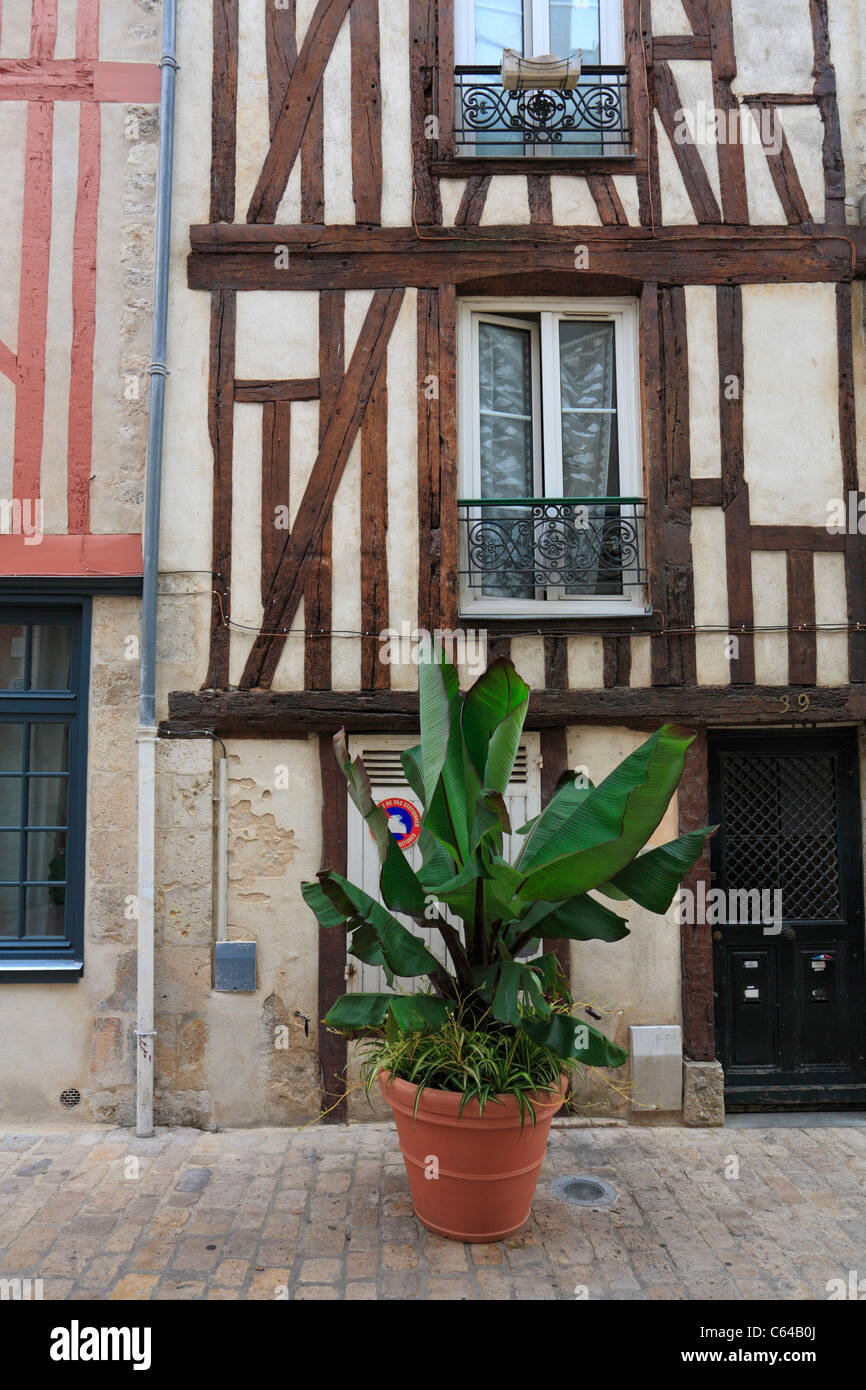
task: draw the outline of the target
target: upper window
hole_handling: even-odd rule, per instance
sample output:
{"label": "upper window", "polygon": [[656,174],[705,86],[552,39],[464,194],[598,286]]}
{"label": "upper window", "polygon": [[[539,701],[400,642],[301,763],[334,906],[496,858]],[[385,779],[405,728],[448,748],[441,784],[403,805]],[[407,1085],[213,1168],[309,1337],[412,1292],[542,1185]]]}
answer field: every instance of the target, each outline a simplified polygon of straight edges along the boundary
{"label": "upper window", "polygon": [[86,722],[82,653],[83,609],[62,606],[55,608],[0,608],[0,978],[40,977],[77,978],[82,966],[82,931]]}
{"label": "upper window", "polygon": [[[621,0],[457,0],[455,11],[455,134],[457,155],[478,157],[549,156],[603,157],[627,154],[630,148],[626,69],[623,65],[623,26]],[[507,47],[529,58],[552,54],[562,59],[582,53],[581,75],[577,87],[562,89],[557,82],[549,88],[504,89],[500,76],[501,55]]]}
{"label": "upper window", "polygon": [[622,62],[622,21],[621,0],[457,0],[455,46],[457,62],[499,66],[503,48],[513,48],[527,57],[553,53],[558,57],[564,58],[581,51],[584,66]]}
{"label": "upper window", "polygon": [[596,615],[644,612],[642,465],[639,445],[637,311],[634,301],[478,301],[461,304],[460,373],[461,462],[460,511],[461,610],[468,613],[549,612],[553,602],[558,614]]}

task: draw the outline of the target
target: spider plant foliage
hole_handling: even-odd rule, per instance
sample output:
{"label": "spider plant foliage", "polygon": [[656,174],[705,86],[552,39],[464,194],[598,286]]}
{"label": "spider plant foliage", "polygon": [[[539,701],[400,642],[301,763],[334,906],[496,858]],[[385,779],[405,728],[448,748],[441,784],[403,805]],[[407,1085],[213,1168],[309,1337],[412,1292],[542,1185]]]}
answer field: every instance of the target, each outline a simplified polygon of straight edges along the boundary
{"label": "spider plant foliage", "polygon": [[[465,1025],[517,1030],[571,1063],[619,1067],[627,1055],[596,1029],[571,1015],[572,997],[553,953],[521,959],[542,937],[615,942],[629,934],[620,906],[629,899],[658,914],[667,909],[681,880],[699,856],[711,828],[696,831],[641,854],[662,819],[681,776],[692,732],[671,724],[660,729],[598,785],[566,773],[540,816],[516,830],[523,844],[513,863],[503,856],[504,835],[512,833],[505,798],[528,708],[529,689],[509,660],[496,660],[465,695],[460,692],[457,673],[437,650],[419,664],[421,744],[402,753],[404,774],[422,806],[421,866],[415,871],[389,830],[384,811],[376,805],[363,761],[350,758],[342,730],[333,741],[353,801],[374,837],[379,854],[381,903],[330,869],[302,886],[303,896],[322,926],[350,932],[349,951],[363,962],[382,967],[390,988],[396,980],[416,980],[414,993],[351,993],[338,998],[323,1021],[348,1035],[384,1029],[391,1038],[441,1029],[456,1012]],[[441,934],[447,966],[394,913]],[[590,894],[596,892],[617,905],[617,911]]]}

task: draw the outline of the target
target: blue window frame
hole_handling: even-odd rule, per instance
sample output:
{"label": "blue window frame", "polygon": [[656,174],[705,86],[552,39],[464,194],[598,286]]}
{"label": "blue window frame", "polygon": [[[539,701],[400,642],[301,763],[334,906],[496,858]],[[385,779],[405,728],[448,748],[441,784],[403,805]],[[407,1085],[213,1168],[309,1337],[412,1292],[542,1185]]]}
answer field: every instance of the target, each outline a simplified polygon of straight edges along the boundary
{"label": "blue window frame", "polygon": [[83,943],[87,730],[90,606],[88,598],[47,603],[43,600],[0,603],[0,980],[78,979],[83,971]]}

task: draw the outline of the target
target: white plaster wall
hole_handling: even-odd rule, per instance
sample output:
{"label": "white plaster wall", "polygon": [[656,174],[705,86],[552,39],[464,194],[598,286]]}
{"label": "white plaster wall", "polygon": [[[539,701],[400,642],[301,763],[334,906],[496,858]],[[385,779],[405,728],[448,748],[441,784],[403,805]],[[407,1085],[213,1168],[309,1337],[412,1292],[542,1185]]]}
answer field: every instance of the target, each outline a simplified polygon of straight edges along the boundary
{"label": "white plaster wall", "polygon": [[244,291],[237,295],[237,329],[235,371],[238,379],[306,378],[317,377],[319,373],[318,291]]}
{"label": "white plaster wall", "polygon": [[[628,920],[630,935],[617,943],[592,942],[574,943],[572,950],[572,981],[576,997],[587,1002],[605,1017],[599,1027],[627,1047],[629,1026],[634,1024],[681,1023],[680,928],[674,923],[672,909],[665,918],[645,911],[633,903],[617,904],[601,899]],[[597,784],[621,761],[643,743],[648,735],[629,730],[588,725],[568,728],[568,758],[570,767],[585,766],[592,781]],[[649,844],[653,846],[672,840],[679,834],[676,795],[662,822]]]}
{"label": "white plaster wall", "polygon": [[243,221],[270,143],[264,21],[261,7],[256,0],[239,0],[238,25],[238,90],[236,143],[235,220]]}
{"label": "white plaster wall", "polygon": [[491,179],[479,225],[485,226],[498,224],[509,225],[518,225],[527,224],[530,220],[527,186],[527,181],[524,175],[496,175]]}
{"label": "white plaster wall", "polygon": [[828,500],[842,495],[842,468],[839,439],[835,290],[831,284],[745,286],[743,290],[745,475],[750,487],[751,523],[826,524]]}
{"label": "white plaster wall", "polygon": [[662,201],[663,221],[665,225],[697,225],[697,220],[678,166],[672,145],[657,113],[654,113],[657,135],[659,174]]}
{"label": "white plaster wall", "polygon": [[742,131],[744,168],[750,223],[754,225],[784,225],[786,221],[784,210],[772,179],[760,136],[758,122],[761,116],[748,107],[742,107],[741,127]]}
{"label": "white plaster wall", "polygon": [[657,36],[666,35],[691,35],[693,31],[681,0],[652,0],[651,13],[653,34]]}
{"label": "white plaster wall", "polygon": [[696,634],[697,679],[699,685],[727,685],[730,680],[730,668],[725,649],[728,615],[724,513],[721,508],[693,508],[691,515],[691,539],[695,597],[695,625],[720,629],[716,632]]}
{"label": "white plaster wall", "polygon": [[691,476],[700,478],[719,477],[721,473],[720,419],[719,414],[720,381],[717,322],[717,298],[715,286],[692,286],[685,289],[688,351],[689,393],[690,465]]}
{"label": "white plaster wall", "polygon": [[784,686],[788,680],[787,624],[787,561],[784,552],[756,552],[752,553],[753,608],[755,628],[782,627],[782,631],[756,632],[754,644],[755,654],[755,679],[757,684]]}
{"label": "white plaster wall", "polygon": [[814,56],[809,7],[805,0],[774,0],[771,20],[768,14],[766,0],[733,0],[732,6],[738,74],[733,85],[736,94],[754,94],[762,92],[811,92],[813,83],[812,71]]}
{"label": "white plaster wall", "polygon": [[[844,627],[847,621],[847,604],[844,554],[816,553],[814,557],[816,624],[840,624]],[[818,632],[816,640],[817,652],[817,684],[836,686],[847,684],[849,679],[848,656],[848,635],[844,630],[839,632]]]}
{"label": "white plaster wall", "polygon": [[777,110],[814,222],[823,223],[825,219],[825,197],[823,159],[824,126],[817,106],[791,106]]}
{"label": "white plaster wall", "polygon": [[545,689],[544,643],[543,638],[532,636],[516,636],[511,639],[511,658],[516,668],[522,677],[532,689]]}
{"label": "white plaster wall", "polygon": [[567,638],[567,663],[569,688],[578,689],[601,689],[604,685],[603,660],[603,638],[589,635],[581,635]]}
{"label": "white plaster wall", "polygon": [[592,226],[600,226],[600,219],[597,207],[584,177],[566,174],[551,174],[550,179],[553,223],[557,225]]}
{"label": "white plaster wall", "polygon": [[640,226],[640,216],[639,197],[636,177],[629,175],[613,175],[613,182],[630,226]]}
{"label": "white plaster wall", "polygon": [[[348,13],[344,20],[325,69],[323,85],[324,133],[324,170],[325,216],[328,222],[334,224],[352,224],[355,220],[352,184],[351,144],[351,62],[349,32],[350,19]],[[387,76],[383,73],[383,86],[387,81]]]}
{"label": "white plaster wall", "polygon": [[380,54],[381,72],[383,168],[382,173],[382,223],[386,226],[407,226],[412,222],[412,179],[411,148],[407,133],[410,129],[409,98],[409,39],[408,0],[387,0],[387,4],[380,4]]}
{"label": "white plaster wall", "polygon": [[651,638],[643,636],[633,636],[631,640],[631,664],[630,687],[635,688],[646,688],[652,684],[651,663]]}

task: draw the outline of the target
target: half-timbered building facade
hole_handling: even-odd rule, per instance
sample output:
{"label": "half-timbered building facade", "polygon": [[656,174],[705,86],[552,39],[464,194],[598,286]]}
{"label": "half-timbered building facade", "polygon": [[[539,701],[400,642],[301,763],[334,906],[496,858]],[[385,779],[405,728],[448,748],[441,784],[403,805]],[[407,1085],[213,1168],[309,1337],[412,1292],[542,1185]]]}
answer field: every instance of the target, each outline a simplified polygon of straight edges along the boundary
{"label": "half-timbered building facade", "polygon": [[[398,757],[417,731],[417,633],[440,631],[467,680],[487,661],[508,654],[533,690],[510,801],[528,820],[568,767],[598,780],[663,721],[696,730],[685,776],[657,840],[712,822],[722,827],[666,917],[633,909],[625,942],[556,945],[592,1018],[626,1047],[633,1027],[656,1029],[659,1048],[683,1043],[684,1099],[664,1102],[693,1123],[717,1123],[727,1106],[855,1105],[866,1099],[861,782],[866,683],[864,271],[866,16],[854,0],[416,0],[181,0],[160,595],[156,1115],[206,1124],[295,1122],[327,1107],[330,1121],[370,1113],[342,1088],[346,1045],[318,1023],[335,994],[376,983],[351,973],[339,933],[320,931],[298,888],[323,865],[375,884],[375,868],[330,749],[333,732],[345,727],[383,796],[410,798]],[[86,1027],[132,1029],[134,949],[120,926],[112,942],[84,941],[106,983]],[[579,1103],[628,1115],[658,1104],[626,1070],[611,1082],[590,1077]],[[70,1076],[94,1114],[128,1114],[132,1080],[120,1065],[110,1077]],[[502,53],[560,60],[542,81]]]}

